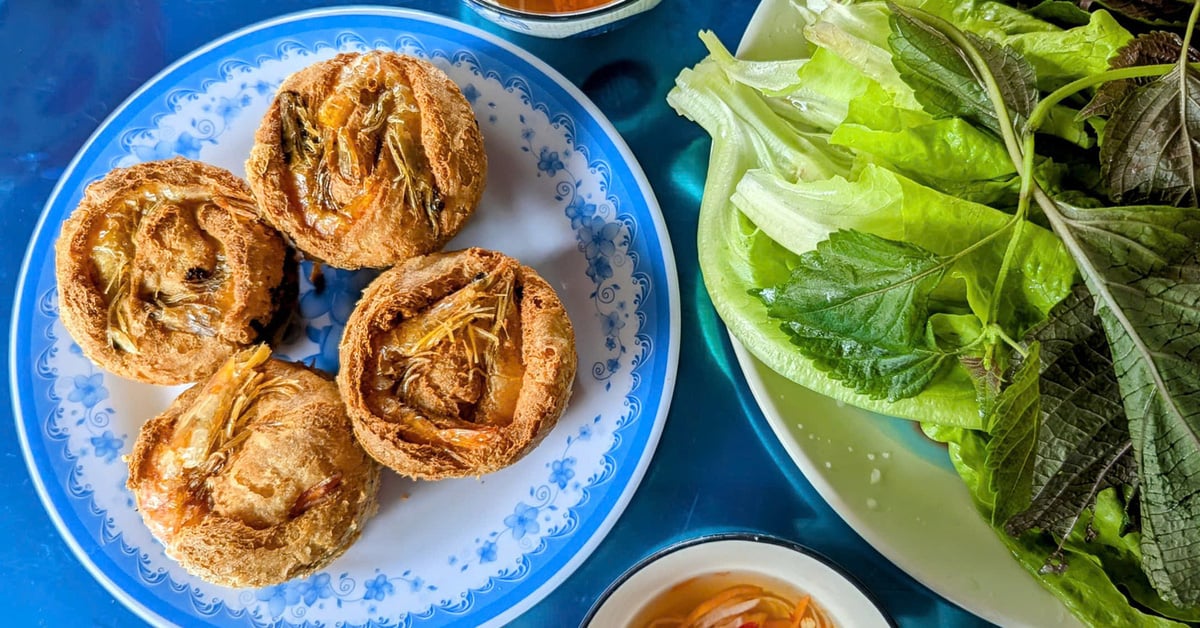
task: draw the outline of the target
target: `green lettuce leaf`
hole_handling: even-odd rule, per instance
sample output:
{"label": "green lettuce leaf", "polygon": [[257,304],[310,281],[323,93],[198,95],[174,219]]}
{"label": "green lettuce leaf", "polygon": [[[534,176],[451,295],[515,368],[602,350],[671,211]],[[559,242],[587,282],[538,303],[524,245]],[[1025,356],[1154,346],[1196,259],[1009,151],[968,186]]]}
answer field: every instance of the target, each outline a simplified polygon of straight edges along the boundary
{"label": "green lettuce leaf", "polygon": [[1021,10],[1003,3],[990,0],[901,0],[895,3],[903,7],[920,9],[952,23],[962,30],[971,32],[998,41],[1010,36],[1031,33],[1056,33],[1062,31],[1058,27]]}
{"label": "green lettuce leaf", "polygon": [[1074,80],[1107,70],[1110,59],[1124,46],[1132,40],[1132,34],[1125,29],[1105,10],[1092,13],[1088,24],[1062,31],[1049,31],[1022,33],[1002,38],[1001,42],[1013,48],[1031,63],[1036,74],[1038,87],[1044,91],[1052,91]]}
{"label": "green lettuce leaf", "polygon": [[[852,181],[841,176],[819,181],[790,183],[760,169],[746,173],[733,196],[733,201],[763,232],[797,255],[811,250],[837,230],[853,229],[889,239],[905,241],[941,255],[955,254],[1006,225],[1012,217],[992,208],[937,192],[881,167],[867,164]],[[1029,224],[1018,255],[1022,280],[1003,292],[1000,323],[1020,333],[1042,319],[1068,292],[1074,280],[1075,266],[1059,240],[1046,230]],[[940,285],[933,297],[946,304],[945,311],[956,307],[971,311],[984,320],[991,305],[991,291],[1007,244],[1004,238],[997,238],[954,264],[947,281]]]}
{"label": "green lettuce leaf", "polygon": [[846,118],[849,102],[865,91],[868,85],[877,85],[852,66],[828,50],[821,48],[815,50],[811,58],[777,61],[752,61],[736,59],[711,32],[702,32],[699,36],[709,50],[709,59],[719,65],[732,82],[749,87],[759,92],[778,115],[808,126],[815,130],[831,131]]}
{"label": "green lettuce leaf", "polygon": [[898,0],[900,6],[918,8],[951,22],[960,29],[1011,47],[1021,54],[1032,66],[1036,74],[1038,88],[1049,91],[1075,79],[1107,69],[1109,59],[1133,37],[1105,10],[1092,13],[1087,24],[1064,30],[1031,14],[998,2],[969,0]]}
{"label": "green lettuce leaf", "polygon": [[[892,53],[889,46],[889,12],[884,2],[843,3],[839,2],[821,3],[821,8],[812,18],[812,22],[804,28],[804,36],[820,49],[838,57],[864,77],[880,86],[894,101],[899,108],[918,109],[919,105],[911,88],[901,78],[892,61]],[[826,80],[838,81],[839,75],[834,74]]]}
{"label": "green lettuce leaf", "polygon": [[825,48],[818,48],[809,61],[799,72],[801,82],[798,87],[787,95],[786,99],[823,130],[832,131],[844,122],[850,110],[850,105],[870,89],[883,90],[880,86],[837,55]]}
{"label": "green lettuce leaf", "polygon": [[698,36],[709,51],[709,59],[719,65],[731,81],[747,86],[767,96],[784,96],[803,86],[808,81],[801,78],[801,70],[813,61],[809,58],[805,58],[770,61],[741,60],[734,57],[712,31],[702,31]]}
{"label": "green lettuce leaf", "polygon": [[[1019,182],[1014,165],[1004,145],[994,135],[973,126],[960,118],[936,119],[924,111],[902,109],[894,106],[889,96],[875,84],[869,84],[858,98],[851,100],[844,122],[833,131],[829,141],[864,156],[870,156],[871,161],[950,195],[987,205],[1012,206],[1016,204]],[[1047,161],[1040,170],[1048,180],[1057,181],[1060,176]]]}
{"label": "green lettuce leaf", "polygon": [[797,130],[797,124],[782,115],[767,96],[746,85],[734,82],[716,61],[707,61],[681,73],[667,101],[682,115],[700,124],[714,138],[697,225],[699,260],[710,299],[728,328],[755,356],[777,372],[816,391],[866,409],[955,425],[979,427],[980,419],[971,378],[960,368],[933,382],[915,397],[890,404],[855,392],[843,386],[793,347],[790,336],[768,315],[762,303],[751,291],[786,279],[785,269],[796,256],[773,241],[729,202],[737,183],[750,168],[765,168],[789,179],[818,179],[849,174],[850,160],[844,148],[830,146],[821,135]]}
{"label": "green lettuce leaf", "polygon": [[668,95],[668,103],[713,134],[724,132],[737,135],[728,139],[727,155],[734,161],[734,173],[740,173],[752,166],[762,165],[796,178],[807,179],[822,179],[849,172],[851,157],[846,150],[829,145],[824,135],[799,127],[791,120],[779,113],[761,93],[749,86],[733,81],[719,63],[710,59],[703,61],[694,68],[683,70],[676,80],[676,86]]}

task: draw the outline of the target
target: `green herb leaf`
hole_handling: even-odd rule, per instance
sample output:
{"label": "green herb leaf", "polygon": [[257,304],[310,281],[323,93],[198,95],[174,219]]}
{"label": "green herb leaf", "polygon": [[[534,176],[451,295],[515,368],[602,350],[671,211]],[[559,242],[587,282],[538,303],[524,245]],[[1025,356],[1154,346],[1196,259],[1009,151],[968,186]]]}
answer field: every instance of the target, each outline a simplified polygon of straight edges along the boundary
{"label": "green herb leaf", "polygon": [[814,361],[818,367],[859,394],[890,401],[912,397],[920,393],[952,363],[953,354],[938,347],[932,342],[923,342],[917,347],[893,350],[862,343],[850,338],[824,334],[795,322],[787,322],[783,327],[803,354]]}
{"label": "green herb leaf", "polygon": [[[919,102],[934,116],[955,116],[970,120],[1001,135],[1000,123],[981,77],[969,61],[965,52],[942,33],[903,9],[893,5],[891,45],[894,53],[893,62],[903,78],[913,89]],[[965,36],[983,57],[1000,90],[1005,105],[1014,119],[1013,123],[1027,118],[1037,101],[1036,77],[1029,62],[1011,48],[967,32]]]}
{"label": "green herb leaf", "polygon": [[1140,478],[1143,566],[1155,589],[1170,603],[1189,605],[1200,603],[1200,545],[1193,536],[1200,523],[1200,457],[1200,360],[1196,355],[1200,342],[1200,262],[1195,242],[1200,241],[1200,210],[1165,207],[1112,208],[1096,210],[1046,203],[1042,207],[1075,258],[1097,305],[1097,309],[1111,348]]}
{"label": "green herb leaf", "polygon": [[[997,537],[1021,564],[1050,591],[1062,600],[1081,621],[1087,626],[1176,627],[1181,625],[1158,615],[1179,616],[1177,610],[1160,601],[1147,613],[1146,607],[1129,602],[1129,594],[1144,604],[1157,596],[1144,581],[1137,552],[1137,535],[1123,534],[1124,509],[1113,488],[1101,492],[1097,499],[1091,526],[1077,526],[1061,549],[1071,560],[1071,568],[1064,574],[1043,571],[1047,554],[1055,552],[1059,544],[1047,534],[1031,531],[1015,537],[996,527]],[[962,478],[984,518],[990,520],[992,513],[991,493],[988,489],[990,472],[985,464],[987,435],[979,431],[923,423],[922,428],[931,439],[947,443],[949,456],[956,470]]]}
{"label": "green herb leaf", "polygon": [[1178,206],[1197,206],[1200,183],[1200,76],[1189,70],[1184,74],[1178,66],[1171,72],[1136,90],[1122,101],[1109,119],[1100,156],[1103,175],[1111,196],[1115,202],[1161,202]]}
{"label": "green herb leaf", "polygon": [[782,285],[761,291],[771,316],[841,337],[853,338],[865,344],[894,349],[914,348],[923,334],[928,316],[928,296],[941,280],[952,261],[913,244],[884,238],[855,230],[844,230],[833,233],[814,250],[802,255],[789,280]]}
{"label": "green herb leaf", "polygon": [[783,326],[805,356],[812,358],[858,392],[875,397],[901,398],[918,393],[940,370],[949,355],[938,348],[928,332],[929,298],[954,261],[912,244],[851,230],[834,232],[814,250],[802,255],[787,282],[759,292],[770,316],[784,321]]}
{"label": "green herb leaf", "polygon": [[[1110,60],[1109,69],[1113,69],[1178,62],[1183,42],[1177,34],[1163,31],[1154,31],[1139,36],[1125,45]],[[1110,116],[1116,112],[1126,97],[1133,92],[1139,82],[1134,80],[1118,80],[1104,83],[1097,90],[1093,98],[1079,113],[1079,117],[1100,116]],[[1189,61],[1200,61],[1200,52],[1189,47]]]}
{"label": "green herb leaf", "polygon": [[[993,413],[1004,384],[1005,365],[995,356],[990,360],[981,355],[964,354],[959,356],[959,362],[970,375],[974,386],[982,417],[990,417]],[[986,422],[982,428],[986,429]]]}
{"label": "green herb leaf", "polygon": [[1194,535],[1200,525],[1200,427],[1200,358],[1196,355],[1200,342],[1200,264],[1194,257],[1181,265],[1171,265],[1156,274],[1126,285],[1113,285],[1113,289],[1127,294],[1114,300],[1124,311],[1102,306],[1100,313],[1117,359],[1115,364],[1123,395],[1141,478],[1142,548],[1146,573],[1165,600],[1187,605],[1200,604],[1200,545]]}
{"label": "green herb leaf", "polygon": [[[837,177],[819,181],[790,184],[761,170],[748,171],[739,183],[732,201],[768,236],[794,253],[805,254],[839,229],[853,229],[889,239],[902,240],[943,256],[952,256],[1003,229],[1013,216],[986,206],[940,193],[882,167],[866,164],[852,181]],[[1020,335],[1042,319],[1070,290],[1076,274],[1074,263],[1059,238],[1044,228],[1027,225],[1016,256],[1019,281],[1011,282],[1002,293],[1000,323],[1014,335]],[[940,305],[960,309],[966,307],[981,319],[990,311],[995,279],[1007,247],[1006,238],[994,237],[989,243],[957,261],[934,295]],[[963,372],[962,381],[970,387],[970,378]],[[758,283],[758,287],[769,286],[779,282]]]}
{"label": "green herb leaf", "polygon": [[989,488],[995,495],[992,525],[999,525],[1028,506],[1032,489],[1035,461],[1035,450],[1040,420],[1039,367],[1039,344],[1033,343],[1028,354],[1012,376],[1011,381],[1000,394],[985,420],[986,430],[991,436],[986,445],[986,466],[990,471]]}
{"label": "green herb leaf", "polygon": [[1083,208],[1060,201],[1052,205],[1070,231],[1070,236],[1086,246],[1081,250],[1070,250],[1077,260],[1091,261],[1113,281],[1119,283],[1131,282],[1167,265],[1173,260],[1186,256],[1194,250],[1200,237],[1200,210],[1192,208],[1177,208],[1155,205]]}
{"label": "green herb leaf", "polygon": [[[1046,324],[1030,334],[1029,338],[1043,348],[1040,357],[1041,424],[1036,437],[1036,450],[1031,499],[1027,509],[1006,520],[1006,530],[1015,537],[1032,528],[1038,528],[1054,533],[1056,539],[1066,539],[1087,509],[1094,507],[1097,495],[1107,487],[1134,483],[1136,475],[1129,433],[1111,357],[1100,322],[1094,312],[1094,303],[1086,288],[1080,286],[1052,312]],[[1059,572],[1066,566],[1061,546],[1047,559],[1047,566]]]}
{"label": "green herb leaf", "polygon": [[1163,26],[1180,26],[1186,22],[1191,6],[1190,2],[1178,0],[1093,0],[1100,6],[1131,19],[1149,24]]}

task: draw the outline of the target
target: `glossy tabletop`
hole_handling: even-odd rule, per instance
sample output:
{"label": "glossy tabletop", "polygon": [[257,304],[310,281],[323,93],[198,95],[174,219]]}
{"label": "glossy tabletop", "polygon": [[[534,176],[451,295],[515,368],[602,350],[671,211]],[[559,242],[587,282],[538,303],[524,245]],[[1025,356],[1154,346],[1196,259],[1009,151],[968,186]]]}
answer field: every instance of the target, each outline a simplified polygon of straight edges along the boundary
{"label": "glossy tabletop", "polygon": [[[985,623],[928,591],[873,550],[825,504],[784,453],[754,402],[733,356],[728,338],[708,299],[698,268],[695,240],[696,215],[710,144],[700,128],[676,116],[664,101],[678,71],[698,61],[705,53],[695,33],[710,28],[731,48],[736,46],[758,0],[669,0],[616,31],[587,39],[545,40],[514,34],[483,20],[457,1],[419,1],[385,3],[445,14],[502,36],[542,58],[583,90],[612,121],[637,156],[661,204],[676,255],[682,299],[682,338],[676,394],[658,451],[633,501],[597,550],[562,585],[513,623],[519,626],[576,626],[605,587],[642,558],[677,541],[711,533],[741,531],[765,533],[799,542],[828,556],[866,584],[900,626],[973,626]],[[196,47],[238,28],[281,14],[338,3],[291,0],[194,0],[187,2],[60,0],[0,0],[0,321],[2,354],[7,358],[14,291],[26,245],[45,202],[64,167],[100,122],[147,79]],[[125,626],[140,622],[87,573],[62,541],[38,499],[17,442],[11,403],[0,405],[0,614],[6,625]],[[0,382],[6,397],[13,395],[6,376]]]}

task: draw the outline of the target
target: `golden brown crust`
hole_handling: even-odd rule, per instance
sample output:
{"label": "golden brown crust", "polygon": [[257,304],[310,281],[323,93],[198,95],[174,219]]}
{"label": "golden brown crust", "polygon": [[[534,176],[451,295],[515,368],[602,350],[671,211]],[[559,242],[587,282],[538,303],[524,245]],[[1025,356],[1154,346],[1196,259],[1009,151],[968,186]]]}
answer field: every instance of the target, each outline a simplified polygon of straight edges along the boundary
{"label": "golden brown crust", "polygon": [[[169,554],[191,573],[209,582],[230,587],[262,587],[305,576],[329,564],[360,536],[365,521],[376,512],[380,468],[356,442],[335,384],[326,376],[301,365],[271,359],[258,369],[266,376],[296,381],[298,392],[266,395],[253,406],[245,429],[252,432],[207,483],[201,516],[160,539]],[[160,460],[182,414],[199,400],[204,385],[196,385],[181,395],[165,412],[144,424],[130,456],[128,485],[152,531],[162,527],[149,519],[160,493]],[[312,499],[314,486],[321,492],[321,481],[336,478],[321,499]]]}
{"label": "golden brown crust", "polygon": [[[457,86],[437,67],[421,59],[384,51],[365,53],[344,53],[295,73],[284,81],[255,135],[255,144],[246,163],[247,176],[267,220],[292,240],[297,248],[313,259],[341,268],[387,267],[408,258],[438,250],[462,228],[482,197],[487,167],[482,138],[473,111]],[[391,192],[379,195],[335,233],[321,234],[305,216],[305,210],[294,191],[295,187],[283,144],[286,140],[281,99],[284,94],[295,95],[309,112],[317,112],[338,90],[344,73],[369,57],[379,62],[386,70],[404,78],[410,88],[420,119],[420,142],[440,201],[434,225],[424,209],[412,207],[397,188],[401,184],[390,182]],[[389,152],[381,145],[375,159],[388,159]],[[344,180],[339,185],[344,203],[347,186]]]}
{"label": "golden brown crust", "polygon": [[[177,158],[115,170],[86,188],[83,199],[64,224],[55,250],[61,321],[86,355],[100,366],[119,375],[147,383],[174,384],[193,382],[207,375],[234,352],[281,329],[296,291],[295,263],[279,233],[254,215],[253,199],[247,184],[227,171],[208,164]],[[127,268],[132,294],[128,295],[130,336],[136,343],[137,353],[117,348],[110,334],[110,304],[91,247],[95,232],[114,216],[129,215],[141,210],[142,217],[134,220],[133,257]],[[155,318],[162,310],[153,302],[159,295],[187,284],[187,274],[199,265],[211,272],[216,250],[223,253],[231,288],[219,320],[211,322],[211,336],[173,328]],[[213,197],[217,201],[205,201],[193,212],[169,200],[134,210],[128,204],[150,192],[162,196],[163,189]]]}
{"label": "golden brown crust", "polygon": [[[422,480],[486,474],[508,466],[532,450],[548,433],[563,413],[570,396],[577,363],[572,325],[556,292],[533,270],[498,252],[475,248],[414,258],[382,274],[368,288],[348,321],[340,348],[341,369],[337,380],[360,443],[373,457],[399,473]],[[519,329],[520,358],[523,369],[519,392],[511,418],[478,426],[479,431],[489,436],[484,447],[462,447],[445,442],[420,442],[398,423],[381,415],[371,398],[377,377],[379,339],[404,321],[418,316],[433,304],[487,274],[499,274],[515,271]]]}

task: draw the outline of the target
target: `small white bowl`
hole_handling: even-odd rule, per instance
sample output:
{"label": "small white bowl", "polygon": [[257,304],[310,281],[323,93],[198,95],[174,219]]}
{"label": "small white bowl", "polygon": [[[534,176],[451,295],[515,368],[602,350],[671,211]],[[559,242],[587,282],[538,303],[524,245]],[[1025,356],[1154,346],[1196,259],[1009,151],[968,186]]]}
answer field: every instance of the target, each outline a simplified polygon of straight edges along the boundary
{"label": "small white bowl", "polygon": [[661,0],[615,0],[597,7],[574,12],[544,13],[524,11],[503,5],[493,0],[466,0],[467,4],[483,17],[503,27],[516,32],[546,38],[588,37],[615,29],[634,17],[657,6]]}
{"label": "small white bowl", "polygon": [[722,534],[692,539],[666,548],[646,558],[629,570],[603,593],[584,620],[583,625],[596,628],[630,628],[634,619],[650,602],[672,587],[697,576],[725,572],[751,573],[767,579],[786,582],[810,595],[836,625],[857,628],[884,628],[895,625],[863,586],[819,554],[789,541],[756,534]]}

